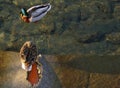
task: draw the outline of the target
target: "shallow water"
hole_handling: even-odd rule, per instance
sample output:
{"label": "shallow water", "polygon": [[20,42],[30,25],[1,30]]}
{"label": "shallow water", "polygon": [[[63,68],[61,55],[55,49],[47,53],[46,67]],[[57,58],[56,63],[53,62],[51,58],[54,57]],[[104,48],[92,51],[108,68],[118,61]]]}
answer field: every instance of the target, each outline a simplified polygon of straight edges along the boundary
{"label": "shallow water", "polygon": [[[108,1],[100,0],[102,1],[94,0],[95,1],[87,0],[76,0],[78,1],[70,0],[64,0],[60,1],[56,0],[56,1],[51,0],[47,1],[39,0],[34,1],[34,0],[28,1],[30,0],[10,0],[12,1],[6,0],[1,0],[0,3],[0,49],[2,50],[19,51],[19,50],[23,43],[29,40],[34,41],[36,44],[40,53],[47,54],[77,54],[75,53],[84,54],[119,54],[120,52],[120,14],[120,6],[119,8],[120,3],[114,0]],[[28,9],[30,7],[34,5],[45,3],[47,3],[50,2],[52,6],[52,8],[45,17],[40,20],[39,22],[35,23],[25,23],[20,19],[19,15],[20,9],[24,7]]]}

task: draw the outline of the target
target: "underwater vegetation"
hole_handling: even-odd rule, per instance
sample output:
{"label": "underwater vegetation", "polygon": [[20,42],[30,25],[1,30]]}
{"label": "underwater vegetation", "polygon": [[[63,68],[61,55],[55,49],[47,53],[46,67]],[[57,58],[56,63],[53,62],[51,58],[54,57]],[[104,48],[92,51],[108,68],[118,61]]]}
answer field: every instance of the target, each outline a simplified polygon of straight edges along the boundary
{"label": "underwater vegetation", "polygon": [[[120,41],[119,43],[120,37],[120,1],[118,0],[76,0],[78,1],[70,0],[60,0],[62,1],[56,0],[29,0],[1,0],[0,3],[0,50],[20,51],[19,50],[20,48],[25,41],[30,40],[34,41],[36,44],[38,48],[40,53],[49,54],[72,54],[76,53],[85,54],[120,54]],[[20,19],[20,15],[19,13],[21,8],[26,7],[24,8],[28,8],[34,5],[46,3],[49,3],[47,2],[51,3],[52,7],[50,12],[42,19],[37,23],[25,23]]]}
{"label": "underwater vegetation", "polygon": [[[43,80],[41,81],[41,85],[38,85],[42,88],[44,87],[48,88],[48,86],[51,88],[120,88],[120,69],[119,71],[120,63],[120,22],[120,0],[48,0],[0,0],[0,50],[5,50],[0,52],[1,63],[0,70],[2,71],[0,74],[0,87],[13,87],[18,88],[19,84],[22,87],[27,87],[28,85],[24,79],[21,79],[22,77],[25,78],[25,75],[21,67],[19,59],[19,53],[18,53],[22,45],[27,41],[33,41],[37,46],[38,50],[44,57],[41,62],[43,64],[44,70]],[[45,3],[49,3],[52,5],[51,9],[48,14],[37,23],[27,23],[23,22],[20,18],[20,8],[29,8],[34,5],[41,4]],[[12,77],[12,74],[15,74],[15,78]],[[14,50],[16,52],[10,52]]]}

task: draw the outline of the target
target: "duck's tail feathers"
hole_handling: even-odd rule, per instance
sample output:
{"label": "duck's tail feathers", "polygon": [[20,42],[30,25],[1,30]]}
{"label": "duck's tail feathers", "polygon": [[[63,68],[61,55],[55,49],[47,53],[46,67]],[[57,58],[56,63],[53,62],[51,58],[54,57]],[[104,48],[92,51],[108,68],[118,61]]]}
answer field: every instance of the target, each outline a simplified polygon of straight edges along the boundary
{"label": "duck's tail feathers", "polygon": [[46,4],[48,5],[48,10],[46,11],[50,11],[51,7],[50,3]]}

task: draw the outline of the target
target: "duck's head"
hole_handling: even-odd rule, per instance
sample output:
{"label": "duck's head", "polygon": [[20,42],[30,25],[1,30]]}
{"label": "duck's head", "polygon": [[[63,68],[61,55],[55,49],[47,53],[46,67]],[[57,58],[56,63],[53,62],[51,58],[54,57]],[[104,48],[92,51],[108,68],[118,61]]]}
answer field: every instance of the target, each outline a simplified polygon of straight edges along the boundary
{"label": "duck's head", "polygon": [[22,8],[20,14],[23,16],[27,16],[28,18],[28,14],[25,8]]}
{"label": "duck's head", "polygon": [[23,21],[28,22],[28,16],[29,16],[25,8],[22,8],[20,14],[21,17]]}

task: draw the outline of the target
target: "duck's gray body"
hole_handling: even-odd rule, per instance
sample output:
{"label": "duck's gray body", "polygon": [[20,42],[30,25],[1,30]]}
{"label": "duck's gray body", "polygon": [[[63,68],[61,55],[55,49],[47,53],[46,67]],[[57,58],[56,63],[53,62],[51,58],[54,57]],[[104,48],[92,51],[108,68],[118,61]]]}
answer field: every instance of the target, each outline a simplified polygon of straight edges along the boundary
{"label": "duck's gray body", "polygon": [[44,17],[51,8],[51,5],[50,4],[46,4],[44,5],[37,5],[32,7],[27,10],[27,12],[29,15],[29,21],[31,22],[35,22],[39,21],[42,17]]}

